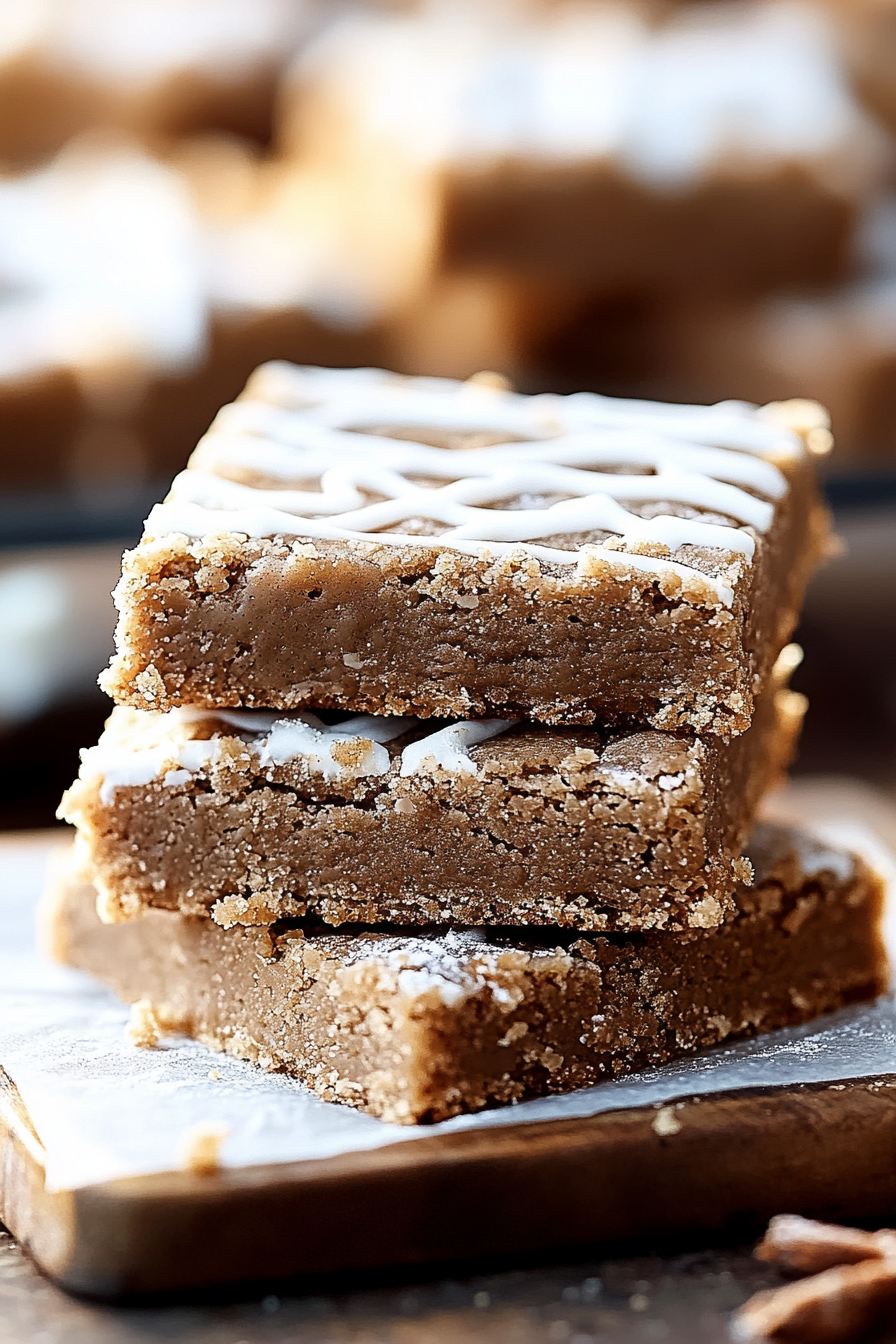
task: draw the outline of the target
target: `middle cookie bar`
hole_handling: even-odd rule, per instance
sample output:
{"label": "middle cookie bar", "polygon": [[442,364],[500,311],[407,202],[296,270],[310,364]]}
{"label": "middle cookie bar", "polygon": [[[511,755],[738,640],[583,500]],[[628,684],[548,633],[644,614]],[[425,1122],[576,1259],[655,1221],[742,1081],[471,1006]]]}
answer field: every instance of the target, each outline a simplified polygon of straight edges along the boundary
{"label": "middle cookie bar", "polygon": [[359,716],[328,724],[308,712],[284,717],[257,711],[173,710],[166,714],[116,707],[97,746],[84,754],[80,776],[64,799],[59,813],[78,827],[87,874],[99,892],[99,912],[108,923],[136,916],[147,906],[211,916],[222,925],[269,923],[311,913],[334,925],[350,922],[501,924],[555,924],[584,930],[713,928],[734,914],[732,892],[750,871],[740,854],[760,799],[788,766],[805,709],[802,697],[779,686],[762,697],[749,732],[730,741],[662,733],[552,728],[503,720],[466,721],[441,727],[407,718]]}

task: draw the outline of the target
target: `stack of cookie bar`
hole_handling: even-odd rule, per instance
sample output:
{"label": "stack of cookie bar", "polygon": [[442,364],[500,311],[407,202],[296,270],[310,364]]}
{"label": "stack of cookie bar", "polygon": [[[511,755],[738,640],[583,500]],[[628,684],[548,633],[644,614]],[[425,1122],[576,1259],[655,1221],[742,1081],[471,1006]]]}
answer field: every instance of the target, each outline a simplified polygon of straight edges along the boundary
{"label": "stack of cookie bar", "polygon": [[61,808],[79,831],[77,867],[58,885],[50,909],[54,951],[139,1002],[144,1032],[183,1031],[232,1054],[293,1074],[321,1095],[405,1124],[589,1084],[737,1036],[797,1022],[881,990],[888,974],[879,934],[881,884],[861,861],[771,824],[750,833],[762,796],[786,771],[805,706],[786,686],[803,586],[827,544],[828,520],[816,490],[812,456],[829,445],[823,412],[814,404],[678,406],[616,401],[591,394],[521,396],[485,374],[466,383],[274,364],[258,369],[240,400],[224,408],[123,565],[117,654],[103,682],[118,703]]}

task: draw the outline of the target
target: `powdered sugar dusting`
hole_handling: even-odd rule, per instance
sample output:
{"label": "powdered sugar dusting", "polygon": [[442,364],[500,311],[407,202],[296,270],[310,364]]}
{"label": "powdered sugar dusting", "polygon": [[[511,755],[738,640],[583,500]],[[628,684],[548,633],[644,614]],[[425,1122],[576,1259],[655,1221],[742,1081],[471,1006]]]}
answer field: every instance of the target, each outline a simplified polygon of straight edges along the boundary
{"label": "powdered sugar dusting", "polygon": [[[517,1000],[501,983],[499,959],[507,950],[487,941],[487,932],[476,929],[464,929],[426,936],[401,934],[380,936],[369,940],[363,939],[344,952],[345,962],[351,965],[369,958],[380,961],[395,975],[399,994],[415,1001],[434,993],[442,1004],[451,1007],[472,996],[484,992],[494,1001],[506,1009],[512,1008]],[[555,948],[534,944],[525,951],[528,958],[552,957],[558,954]]]}

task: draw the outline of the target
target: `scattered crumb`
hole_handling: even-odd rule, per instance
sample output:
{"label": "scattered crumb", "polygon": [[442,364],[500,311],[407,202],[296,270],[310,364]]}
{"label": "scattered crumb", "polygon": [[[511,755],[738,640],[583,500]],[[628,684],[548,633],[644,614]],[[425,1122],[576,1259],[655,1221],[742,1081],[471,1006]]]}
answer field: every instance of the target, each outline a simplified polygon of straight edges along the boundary
{"label": "scattered crumb", "polygon": [[652,1128],[655,1133],[662,1137],[672,1136],[680,1132],[682,1126],[680,1121],[676,1117],[674,1108],[670,1106],[665,1106],[660,1108],[652,1122]]}
{"label": "scattered crumb", "polygon": [[217,1069],[211,1068],[208,1073],[208,1078],[213,1081],[219,1080],[219,1075]]}
{"label": "scattered crumb", "polygon": [[693,928],[716,928],[722,923],[724,915],[723,907],[716,897],[708,895],[693,903],[688,918],[688,925]]}
{"label": "scattered crumb", "polygon": [[120,898],[104,889],[97,891],[96,906],[97,914],[102,923],[110,924],[122,921],[124,917]]}
{"label": "scattered crumb", "polygon": [[157,1015],[150,1000],[145,998],[132,1003],[129,1021],[124,1032],[130,1043],[136,1047],[147,1049],[157,1048],[162,1031]]}
{"label": "scattered crumb", "polygon": [[516,1021],[508,1030],[502,1038],[498,1041],[498,1045],[502,1047],[509,1046],[527,1034],[529,1029],[528,1024],[522,1021]]}
{"label": "scattered crumb", "polygon": [[216,901],[210,911],[212,919],[223,928],[228,929],[237,924],[250,926],[254,925],[269,926],[280,916],[280,911],[269,905],[259,896],[242,897],[238,896],[227,896]]}
{"label": "scattered crumb", "polygon": [[212,1175],[220,1168],[220,1150],[230,1131],[229,1126],[222,1122],[206,1121],[188,1127],[182,1134],[179,1145],[182,1168],[196,1175]]}

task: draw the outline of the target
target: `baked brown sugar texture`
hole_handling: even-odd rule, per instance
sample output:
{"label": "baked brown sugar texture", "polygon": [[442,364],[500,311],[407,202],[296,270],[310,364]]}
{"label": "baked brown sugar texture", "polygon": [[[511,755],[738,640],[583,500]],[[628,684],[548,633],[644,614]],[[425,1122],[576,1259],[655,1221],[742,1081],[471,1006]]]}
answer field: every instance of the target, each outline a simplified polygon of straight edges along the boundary
{"label": "baked brown sugar texture", "polygon": [[[810,447],[827,444],[821,409],[801,402],[771,408],[653,407],[590,396],[527,397],[475,384],[268,365],[257,371],[239,402],[223,412],[126,560],[118,591],[118,652],[102,684],[118,702],[159,711],[179,705],[342,708],[381,714],[527,717],[553,724],[635,724],[734,735],[749,727],[754,700],[796,624],[807,579],[828,545],[828,520],[816,487]],[[332,451],[325,481],[320,450]]]}
{"label": "baked brown sugar texture", "polygon": [[103,682],[118,703],[59,809],[77,830],[73,859],[46,902],[47,931],[57,958],[94,974],[139,1008],[130,1039],[151,1048],[160,1032],[181,1032],[390,1122],[417,1123],[588,1086],[744,1036],[777,1030],[882,992],[889,973],[880,931],[882,883],[861,858],[786,827],[755,824],[764,796],[785,778],[807,704],[787,683],[801,653],[789,643],[810,574],[831,545],[812,460],[831,446],[826,412],[813,402],[692,406],[617,400],[588,393],[519,395],[494,374],[460,381],[271,363],[257,369],[239,400],[222,409],[122,565],[116,654]]}
{"label": "baked brown sugar texture", "polygon": [[882,883],[860,860],[784,828],[764,825],[749,848],[757,877],[737,890],[735,919],[712,931],[601,936],[547,930],[358,928],[338,933],[308,922],[290,921],[267,930],[240,927],[224,930],[209,920],[154,909],[125,924],[103,925],[97,915],[94,889],[77,876],[63,876],[46,902],[47,936],[56,958],[98,976],[127,1001],[149,1000],[158,1023],[264,1067],[289,1072],[326,1100],[342,1101],[399,1124],[440,1120],[455,1114],[588,1085],[698,1051],[721,1041],[797,1023],[884,991],[888,971],[880,931]]}
{"label": "baked brown sugar texture", "polygon": [[[157,715],[116,708],[96,751],[85,753],[81,776],[63,800],[62,815],[77,826],[104,919],[129,917],[150,906],[211,915],[221,923],[270,923],[285,916],[314,914],[335,925],[348,922],[550,924],[587,929],[712,927],[733,913],[732,892],[745,867],[741,852],[762,795],[781,780],[792,755],[805,704],[802,697],[778,687],[762,696],[751,730],[730,742],[665,734],[519,725],[468,748],[469,771],[453,772],[425,754],[414,773],[403,774],[404,748],[415,741],[425,753],[433,723],[397,722],[380,774],[359,774],[371,745],[363,736],[340,740],[329,777],[306,755],[273,761],[269,717],[243,712],[230,727],[216,712]],[[201,768],[191,773],[180,766],[197,748],[206,755]],[[135,784],[143,760],[153,776]]]}

